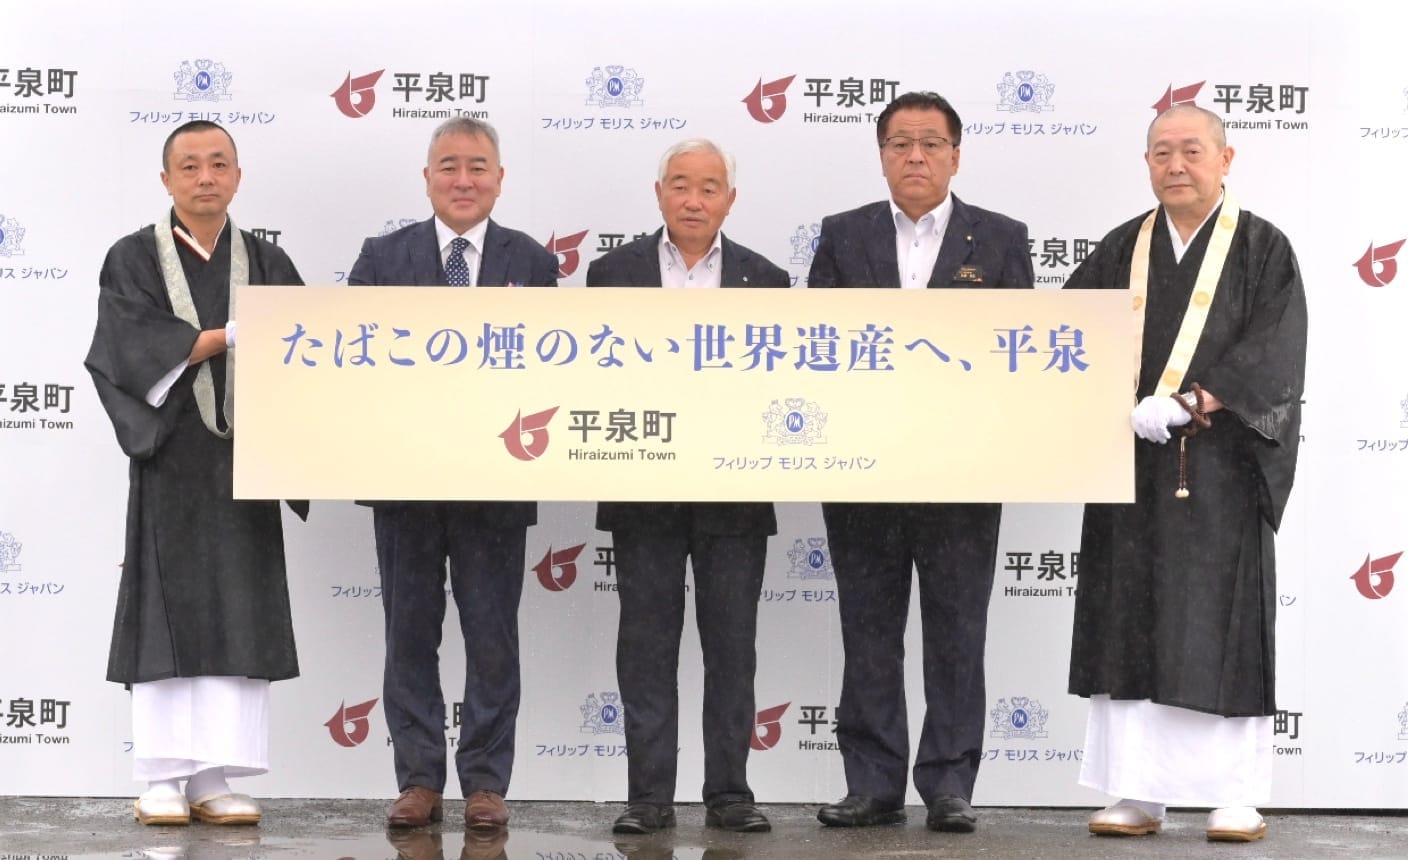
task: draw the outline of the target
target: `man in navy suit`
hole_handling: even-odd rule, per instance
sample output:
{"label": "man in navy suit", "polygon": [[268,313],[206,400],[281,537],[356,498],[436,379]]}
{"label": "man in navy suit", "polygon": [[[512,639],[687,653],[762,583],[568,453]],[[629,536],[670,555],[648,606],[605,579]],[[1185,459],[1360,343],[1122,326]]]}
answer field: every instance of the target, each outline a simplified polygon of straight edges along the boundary
{"label": "man in navy suit", "polygon": [[[383,700],[392,741],[400,796],[387,814],[390,827],[418,826],[440,820],[446,775],[445,704],[440,684],[438,652],[445,611],[446,559],[464,638],[467,674],[455,764],[466,804],[465,825],[482,829],[505,827],[509,815],[503,799],[511,775],[520,689],[517,615],[524,573],[526,528],[536,522],[535,502],[371,502],[384,609],[386,647]],[[500,226],[488,218],[500,193],[503,174],[496,131],[486,122],[459,117],[445,122],[433,132],[424,176],[435,217],[366,241],[347,281],[352,285],[486,286],[556,286],[557,259],[526,234]]]}
{"label": "man in navy suit", "polygon": [[[981,754],[985,714],[984,653],[988,604],[993,581],[1001,506],[997,504],[882,504],[824,503],[822,508],[836,576],[845,660],[836,734],[847,777],[847,797],[818,811],[819,821],[837,827],[902,822],[909,748],[904,692],[903,640],[911,590],[911,570],[917,566],[921,612],[926,709],[914,771],[914,783],[927,807],[929,829],[971,833],[977,821],[970,804]],[[948,191],[951,177],[959,171],[961,124],[955,109],[937,93],[915,92],[899,96],[882,111],[877,124],[879,155],[892,198],[824,218],[807,286],[875,288],[1031,288],[1035,280],[1024,223],[966,204]],[[951,420],[962,420],[961,404],[940,404]]]}
{"label": "man in navy suit", "polygon": [[[693,561],[697,621],[704,664],[703,706],[706,825],[739,832],[767,832],[771,824],[757,808],[746,780],[746,763],[754,729],[755,630],[768,536],[777,533],[772,503],[601,503],[597,510],[597,528],[612,533],[620,609],[616,668],[624,706],[628,765],[628,806],[612,827],[616,833],[648,833],[673,826],[677,765],[678,705],[677,668],[685,605],[686,560]],[[696,139],[675,144],[662,157],[655,189],[665,226],[651,235],[619,247],[589,264],[586,285],[694,288],[733,287],[790,287],[790,275],[770,261],[725,237],[720,228],[736,197],[734,159],[711,141]]]}

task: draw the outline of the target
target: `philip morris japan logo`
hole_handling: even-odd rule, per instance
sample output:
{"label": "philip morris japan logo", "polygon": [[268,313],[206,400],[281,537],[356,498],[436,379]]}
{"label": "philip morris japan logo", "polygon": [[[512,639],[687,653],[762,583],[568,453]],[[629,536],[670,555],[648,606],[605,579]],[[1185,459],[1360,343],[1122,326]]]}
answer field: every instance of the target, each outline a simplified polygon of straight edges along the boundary
{"label": "philip morris japan logo", "polygon": [[755,727],[750,744],[751,749],[757,751],[764,751],[774,748],[781,739],[782,732],[781,719],[789,706],[790,702],[758,711],[755,718]]}
{"label": "philip morris japan logo", "polygon": [[765,426],[763,442],[780,445],[816,445],[825,444],[827,440],[823,433],[828,416],[817,403],[800,398],[785,398],[780,401],[774,399],[762,416]]}
{"label": "philip morris japan logo", "polygon": [[597,735],[604,734],[624,734],[624,710],[618,693],[614,691],[602,691],[599,696],[595,693],[589,694],[583,704],[579,707],[583,720],[579,729],[580,733]]}
{"label": "philip morris japan logo", "polygon": [[605,108],[614,107],[640,107],[643,103],[640,94],[645,84],[645,79],[636,73],[635,69],[619,65],[595,66],[592,73],[585,81],[588,91],[586,105]]}
{"label": "philip morris japan logo", "polygon": [[340,703],[339,707],[331,719],[325,723],[334,742],[341,746],[349,748],[357,746],[366,740],[370,732],[369,714],[378,700],[374,699],[350,706]]}
{"label": "philip morris japan logo", "polygon": [[1403,553],[1401,552],[1372,560],[1367,554],[1362,566],[1350,577],[1361,595],[1368,599],[1375,600],[1387,597],[1393,588],[1395,579],[1393,567]]}
{"label": "philip morris japan logo", "polygon": [[399,219],[388,219],[377,236],[385,236],[416,223],[420,220],[413,218],[403,218]]}
{"label": "philip morris japan logo", "polygon": [[8,257],[24,255],[24,251],[20,244],[26,232],[19,222],[0,213],[0,256]]}
{"label": "philip morris japan logo", "polygon": [[1397,241],[1377,247],[1371,242],[1362,257],[1353,264],[1356,268],[1361,279],[1367,285],[1373,287],[1387,286],[1395,278],[1397,271],[1396,255],[1408,239],[1401,239]]}
{"label": "philip morris japan logo", "polygon": [[503,439],[506,450],[514,457],[522,461],[536,460],[544,454],[549,442],[548,425],[559,407],[555,407],[526,416],[519,411],[509,425],[499,436]]}
{"label": "philip morris japan logo", "polygon": [[999,98],[996,110],[1018,113],[1029,112],[1038,113],[1055,108],[1051,101],[1055,86],[1046,76],[1031,70],[1019,70],[1015,72],[1007,72],[996,86]]}
{"label": "philip morris japan logo", "polygon": [[342,85],[331,94],[340,112],[350,118],[358,118],[366,116],[375,107],[376,95],[374,86],[386,70],[383,69],[353,78],[349,71]]}
{"label": "philip morris japan logo", "polygon": [[1038,739],[1047,737],[1046,724],[1048,712],[1037,699],[1021,696],[1014,696],[1009,700],[1002,697],[990,712],[992,725],[989,737],[1009,739],[1019,738],[1026,739]]}
{"label": "philip morris japan logo", "polygon": [[786,552],[791,565],[787,575],[789,579],[813,580],[824,579],[834,579],[834,571],[826,538],[822,537],[811,537],[804,539],[796,539],[792,548]]}
{"label": "philip morris japan logo", "polygon": [[576,560],[585,549],[586,543],[555,551],[550,545],[544,556],[532,569],[542,586],[547,590],[556,592],[565,591],[573,585],[578,575]]}
{"label": "philip morris japan logo", "polygon": [[554,232],[544,246],[548,252],[557,256],[559,265],[558,277],[569,277],[576,271],[580,263],[579,246],[590,230],[583,230],[579,232],[558,238]]}
{"label": "philip morris japan logo", "polygon": [[1195,104],[1195,99],[1198,93],[1207,81],[1200,82],[1176,88],[1170,84],[1163,95],[1152,107],[1156,112],[1160,114],[1175,106],[1185,104]]}
{"label": "philip morris japan logo", "polygon": [[757,121],[765,124],[774,122],[781,118],[787,109],[786,91],[796,76],[795,74],[764,83],[759,77],[756,87],[741,101],[746,105],[750,116]]}
{"label": "philip morris japan logo", "polygon": [[796,231],[790,238],[794,254],[789,259],[790,264],[809,267],[812,262],[820,240],[820,223],[813,223],[809,225],[799,225]]}
{"label": "philip morris japan logo", "polygon": [[23,545],[17,540],[13,534],[5,532],[0,532],[0,573],[15,573],[21,571],[21,566],[18,560]]}
{"label": "philip morris japan logo", "polygon": [[185,60],[173,75],[177,88],[173,98],[179,100],[202,102],[226,101],[231,99],[229,85],[233,77],[232,73],[228,72],[223,64],[207,59]]}

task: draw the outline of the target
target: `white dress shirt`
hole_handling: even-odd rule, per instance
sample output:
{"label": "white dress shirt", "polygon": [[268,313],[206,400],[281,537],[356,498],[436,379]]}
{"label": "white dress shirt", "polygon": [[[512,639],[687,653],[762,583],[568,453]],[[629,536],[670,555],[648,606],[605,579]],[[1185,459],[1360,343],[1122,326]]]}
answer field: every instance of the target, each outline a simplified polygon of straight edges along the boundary
{"label": "white dress shirt", "polygon": [[950,193],[934,210],[913,221],[891,200],[890,205],[896,228],[896,249],[901,288],[909,289],[926,289],[938,256],[953,208],[952,197]]}
{"label": "white dress shirt", "polygon": [[684,259],[677,246],[670,240],[668,228],[662,232],[659,248],[659,261],[662,286],[678,288],[716,288],[721,286],[722,253],[721,246],[721,231],[716,233],[709,251],[691,267],[686,266]]}
{"label": "white dress shirt", "polygon": [[463,253],[468,270],[470,286],[478,286],[478,278],[487,228],[488,218],[482,220],[463,234],[457,234],[437,216],[435,220],[437,239],[439,244],[442,269],[447,264],[451,249],[451,243],[456,237],[465,239],[470,243]]}

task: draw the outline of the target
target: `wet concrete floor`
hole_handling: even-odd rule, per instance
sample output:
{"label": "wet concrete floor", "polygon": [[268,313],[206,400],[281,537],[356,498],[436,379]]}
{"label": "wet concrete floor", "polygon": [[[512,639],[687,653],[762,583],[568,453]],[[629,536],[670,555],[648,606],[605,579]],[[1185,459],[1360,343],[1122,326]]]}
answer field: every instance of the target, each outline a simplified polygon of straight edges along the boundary
{"label": "wet concrete floor", "polygon": [[428,828],[388,833],[382,824],[387,802],[359,800],[266,800],[261,826],[225,827],[197,824],[186,827],[144,827],[133,820],[130,799],[20,798],[0,798],[0,860],[51,858],[202,858],[208,860],[243,858],[348,858],[380,860],[501,860],[791,860],[795,858],[1229,858],[1408,858],[1408,811],[1397,810],[1369,813],[1267,812],[1268,834],[1264,841],[1241,845],[1207,843],[1203,832],[1205,812],[1173,810],[1161,835],[1130,838],[1094,837],[1084,829],[1090,809],[979,808],[979,832],[969,835],[935,833],[924,829],[924,809],[911,806],[906,824],[853,830],[820,827],[815,818],[816,805],[763,805],[775,828],[768,834],[739,835],[704,828],[701,805],[678,805],[676,829],[643,837],[613,836],[609,829],[621,805],[583,802],[510,802],[512,821],[507,833],[482,837],[462,829],[462,803],[446,801],[446,821]]}

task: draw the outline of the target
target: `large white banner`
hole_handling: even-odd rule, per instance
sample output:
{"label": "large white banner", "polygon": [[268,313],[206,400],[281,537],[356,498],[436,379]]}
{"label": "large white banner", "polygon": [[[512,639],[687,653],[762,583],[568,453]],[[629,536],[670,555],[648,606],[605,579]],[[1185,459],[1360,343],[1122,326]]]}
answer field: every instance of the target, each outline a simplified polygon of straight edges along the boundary
{"label": "large white banner", "polygon": [[[1134,483],[1128,408],[1133,321],[1127,292],[1106,290],[646,290],[626,288],[570,290],[371,287],[245,286],[236,291],[241,346],[235,352],[240,399],[234,449],[235,498],[402,499],[964,502],[969,501],[1132,502]],[[1082,422],[1052,422],[1034,439],[1024,415],[1080,414]]]}
{"label": "large white banner", "polygon": [[[1301,466],[1279,541],[1275,806],[1408,808],[1408,588],[1395,582],[1408,541],[1408,372],[1401,345],[1408,279],[1398,266],[1408,229],[1401,169],[1408,152],[1408,73],[1400,58],[1408,11],[1402,4],[1193,1],[1173,21],[1164,9],[1088,1],[935,9],[914,20],[861,3],[567,4],[297,4],[262,2],[181,8],[142,3],[10,4],[0,28],[0,520],[0,793],[127,796],[130,782],[128,694],[102,680],[121,556],[127,468],[81,364],[92,329],[98,269],[111,242],[155,218],[169,203],[157,179],[162,139],[186,119],[213,118],[232,131],[245,175],[232,216],[286,249],[309,284],[341,285],[364,239],[430,215],[421,175],[430,131],[442,116],[479,115],[499,128],[506,179],[493,216],[557,252],[564,286],[581,286],[590,259],[661,224],[652,189],[660,153],[682,137],[709,136],[738,155],[738,198],[724,230],[805,282],[822,216],[886,197],[874,132],[882,104],[905,90],[934,89],[953,101],[964,122],[957,196],[1027,222],[1039,288],[1056,289],[1108,230],[1154,204],[1141,156],[1145,129],[1159,107],[1191,100],[1224,116],[1236,155],[1229,180],[1244,206],[1278,224],[1292,239],[1305,277],[1312,321]],[[309,524],[288,523],[289,574],[303,677],[275,686],[273,772],[243,786],[258,795],[383,797],[395,789],[381,700],[382,620],[369,513],[349,503],[315,503]],[[512,797],[617,800],[625,795],[624,745],[613,657],[617,606],[609,535],[594,531],[590,503],[548,503],[530,534],[522,614],[524,696]],[[1006,505],[988,647],[989,734],[975,800],[981,804],[1096,805],[1106,800],[1076,786],[1086,707],[1065,692],[1080,518],[1078,505]],[[842,659],[830,556],[816,504],[782,505],[759,613],[758,730],[749,776],[761,801],[831,801],[845,792],[833,731]],[[699,645],[689,624],[681,662],[680,801],[697,799],[702,776]],[[447,621],[442,668],[446,690],[461,689],[460,632]],[[922,701],[916,608],[908,633],[911,723]],[[1033,434],[1054,416],[1032,416]]]}

